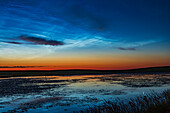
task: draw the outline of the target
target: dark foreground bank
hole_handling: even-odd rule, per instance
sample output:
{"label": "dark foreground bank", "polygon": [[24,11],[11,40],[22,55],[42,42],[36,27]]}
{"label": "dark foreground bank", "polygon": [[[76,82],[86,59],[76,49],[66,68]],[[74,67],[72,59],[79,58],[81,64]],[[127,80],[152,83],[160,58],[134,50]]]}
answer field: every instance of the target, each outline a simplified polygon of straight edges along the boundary
{"label": "dark foreground bank", "polygon": [[24,71],[0,71],[0,78],[12,77],[29,76],[54,76],[52,75],[56,76],[60,75],[64,76],[75,75],[89,75],[93,74],[94,76],[94,74],[99,75],[104,74],[108,74],[125,73],[152,73],[159,72],[157,73],[164,72],[170,72],[170,66],[164,66],[160,67],[156,67],[140,68],[136,69],[122,70],[83,70],[79,69],[73,70],[54,70],[46,71],[48,70],[41,71],[37,70],[27,71],[28,70]]}
{"label": "dark foreground bank", "polygon": [[101,106],[90,107],[89,109],[83,110],[77,113],[170,113],[170,90],[167,90],[160,94],[156,94],[158,93],[153,92],[150,94],[143,96],[137,96],[139,97],[129,99],[129,101],[125,102],[119,99],[115,99],[117,100],[113,102],[111,101],[104,101],[104,104]]}

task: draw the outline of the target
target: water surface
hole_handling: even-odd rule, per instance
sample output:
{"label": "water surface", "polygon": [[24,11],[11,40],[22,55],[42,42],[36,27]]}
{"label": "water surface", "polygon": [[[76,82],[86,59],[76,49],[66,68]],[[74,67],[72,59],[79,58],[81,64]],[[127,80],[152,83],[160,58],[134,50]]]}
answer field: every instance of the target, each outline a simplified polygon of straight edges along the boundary
{"label": "water surface", "polygon": [[154,73],[150,74],[144,73],[140,73],[136,74],[119,74],[97,75],[84,75],[62,76],[40,76],[26,77],[22,77],[0,78],[0,112],[17,112],[24,111],[22,112],[40,113],[44,112],[49,113],[68,113],[85,109],[90,106],[99,105],[105,100],[113,100],[118,97],[125,101],[132,97],[139,95],[144,95],[149,93],[154,90],[154,91],[159,93],[166,89],[170,89],[170,73]]}

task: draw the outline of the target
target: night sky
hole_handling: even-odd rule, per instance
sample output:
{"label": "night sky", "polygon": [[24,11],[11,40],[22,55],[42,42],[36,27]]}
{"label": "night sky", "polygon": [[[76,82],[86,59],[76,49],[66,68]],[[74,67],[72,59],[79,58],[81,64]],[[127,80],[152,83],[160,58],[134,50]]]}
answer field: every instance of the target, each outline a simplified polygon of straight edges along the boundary
{"label": "night sky", "polygon": [[0,70],[23,69],[29,70],[38,69],[124,69],[155,66],[165,66],[170,65],[170,0],[0,0]]}

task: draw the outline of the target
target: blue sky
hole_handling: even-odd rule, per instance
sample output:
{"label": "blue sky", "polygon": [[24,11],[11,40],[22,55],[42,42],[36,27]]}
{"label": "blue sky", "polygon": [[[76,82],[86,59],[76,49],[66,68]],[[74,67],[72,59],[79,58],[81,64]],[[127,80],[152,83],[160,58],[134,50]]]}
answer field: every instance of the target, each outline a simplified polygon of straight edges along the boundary
{"label": "blue sky", "polygon": [[95,54],[96,52],[100,52],[104,54],[111,53],[117,54],[123,52],[126,54],[133,54],[138,53],[143,54],[151,53],[160,54],[164,56],[170,56],[170,31],[170,6],[170,0],[0,0],[0,58],[19,58],[17,57],[28,58],[40,57],[44,55],[55,55],[58,53],[69,52],[69,54],[76,53],[83,51],[88,54]]}

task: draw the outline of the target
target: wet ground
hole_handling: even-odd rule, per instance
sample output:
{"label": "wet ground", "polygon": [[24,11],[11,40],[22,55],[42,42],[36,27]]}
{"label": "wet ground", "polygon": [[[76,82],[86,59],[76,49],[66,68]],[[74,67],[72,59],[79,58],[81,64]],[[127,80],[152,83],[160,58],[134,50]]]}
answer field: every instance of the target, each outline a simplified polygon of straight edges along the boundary
{"label": "wet ground", "polygon": [[83,75],[61,76],[45,76],[23,77],[0,78],[0,112],[9,113],[13,112],[44,113],[42,112],[51,113],[69,113],[75,111],[77,111],[88,108],[88,107],[100,104],[105,100],[113,100],[118,97],[125,100],[138,95],[144,95],[149,93],[153,91],[158,92],[158,93],[166,89],[170,89],[170,73],[154,73],[150,74],[146,73],[140,73],[136,74],[120,74],[98,75]]}

